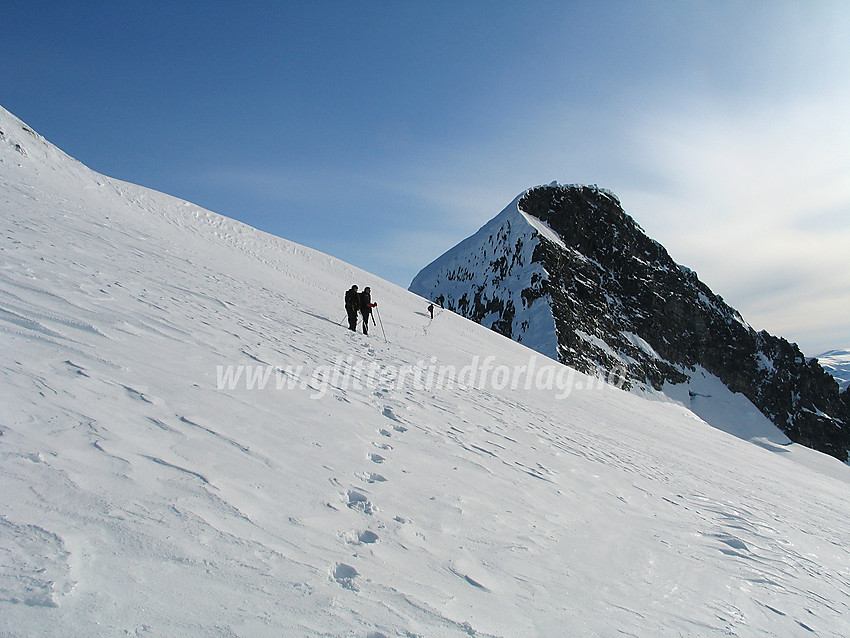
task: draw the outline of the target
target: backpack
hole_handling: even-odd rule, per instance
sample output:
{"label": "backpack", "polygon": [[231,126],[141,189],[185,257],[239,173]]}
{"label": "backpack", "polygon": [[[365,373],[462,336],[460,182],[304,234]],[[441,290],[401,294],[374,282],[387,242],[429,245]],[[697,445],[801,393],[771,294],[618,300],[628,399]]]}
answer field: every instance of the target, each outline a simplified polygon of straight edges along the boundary
{"label": "backpack", "polygon": [[359,307],[359,294],[355,291],[350,289],[345,292],[345,304],[346,308],[351,307],[355,308]]}

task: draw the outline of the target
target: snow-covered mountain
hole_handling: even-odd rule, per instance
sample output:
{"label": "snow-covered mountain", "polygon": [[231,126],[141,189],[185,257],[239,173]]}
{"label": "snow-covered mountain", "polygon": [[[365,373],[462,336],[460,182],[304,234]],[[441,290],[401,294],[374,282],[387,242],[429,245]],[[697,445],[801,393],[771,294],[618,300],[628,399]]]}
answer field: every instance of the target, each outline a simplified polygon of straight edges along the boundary
{"label": "snow-covered mountain", "polygon": [[[364,638],[427,636],[845,636],[850,634],[850,468],[828,456],[794,444],[755,446],[710,427],[685,408],[614,390],[451,312],[426,317],[425,300],[329,256],[262,233],[178,199],[92,173],[0,108],[0,636],[354,636]],[[388,340],[376,326],[368,338],[343,328],[343,292],[353,283],[371,286]]]}
{"label": "snow-covered mountain", "polygon": [[823,353],[815,357],[821,366],[836,379],[842,391],[846,391],[850,385],[850,349],[845,348],[841,349],[834,349]]}
{"label": "snow-covered mountain", "polygon": [[[594,186],[552,184],[526,190],[483,228],[423,269],[412,282],[410,290],[568,365],[640,393],[665,393],[718,427],[752,440],[768,436],[778,443],[785,437],[757,416],[759,412],[792,440],[846,460],[850,449],[850,393],[840,395],[832,379],[818,364],[807,360],[794,344],[751,328],[738,313],[700,281],[694,272],[675,263],[659,243],[649,238],[621,206],[615,194]],[[748,411],[750,424],[729,421],[727,408],[717,415],[717,405],[731,402]]]}

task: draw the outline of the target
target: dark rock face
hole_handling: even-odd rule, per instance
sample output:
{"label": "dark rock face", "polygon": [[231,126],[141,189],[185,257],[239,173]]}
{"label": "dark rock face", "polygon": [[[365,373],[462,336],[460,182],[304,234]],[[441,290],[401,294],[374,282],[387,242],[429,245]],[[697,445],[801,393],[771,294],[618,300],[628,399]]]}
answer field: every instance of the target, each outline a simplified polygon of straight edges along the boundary
{"label": "dark rock face", "polygon": [[[792,440],[847,461],[850,448],[850,393],[839,393],[838,383],[815,361],[808,362],[795,344],[749,327],[738,313],[700,281],[695,273],[675,263],[661,245],[649,237],[622,208],[614,194],[594,187],[550,185],[530,189],[517,201],[519,210],[544,222],[564,243],[540,233],[530,261],[543,271],[521,293],[522,302],[548,297],[554,321],[559,361],[590,374],[626,366],[626,389],[637,383],[660,389],[667,383],[678,384],[688,381],[687,373],[700,366],[720,379],[731,391],[741,393]],[[449,298],[447,306],[478,322],[487,316],[490,326],[512,338],[513,308],[491,298],[484,307],[456,304]]]}

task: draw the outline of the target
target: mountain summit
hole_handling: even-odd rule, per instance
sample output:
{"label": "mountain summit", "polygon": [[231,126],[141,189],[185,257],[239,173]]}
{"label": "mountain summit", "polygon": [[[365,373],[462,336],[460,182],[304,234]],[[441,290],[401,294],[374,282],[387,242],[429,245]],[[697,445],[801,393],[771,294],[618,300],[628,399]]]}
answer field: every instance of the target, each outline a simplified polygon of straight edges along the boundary
{"label": "mountain summit", "polygon": [[737,312],[716,295],[691,270],[674,262],[662,245],[650,238],[624,210],[615,194],[595,186],[552,184],[527,190],[475,234],[423,269],[412,282],[410,290],[583,372],[617,379],[627,390],[663,392],[700,413],[700,404],[719,382],[734,394],[740,393],[792,440],[847,461],[850,445],[850,393],[839,394],[838,385],[816,361],[808,361],[795,344],[750,327]]}

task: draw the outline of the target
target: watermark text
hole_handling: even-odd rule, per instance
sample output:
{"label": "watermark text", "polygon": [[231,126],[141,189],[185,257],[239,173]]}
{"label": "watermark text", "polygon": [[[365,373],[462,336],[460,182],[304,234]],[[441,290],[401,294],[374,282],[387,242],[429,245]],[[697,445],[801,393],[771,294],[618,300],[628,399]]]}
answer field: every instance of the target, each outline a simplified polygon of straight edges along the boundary
{"label": "watermark text", "polygon": [[595,377],[584,375],[571,368],[541,357],[531,356],[526,365],[497,365],[495,356],[474,356],[467,366],[439,365],[435,356],[414,365],[385,365],[374,362],[366,362],[350,356],[340,357],[332,364],[319,365],[311,370],[302,365],[293,366],[251,365],[218,365],[216,372],[218,390],[294,390],[311,391],[310,398],[321,399],[331,390],[356,390],[384,388],[398,390],[412,389],[417,391],[436,392],[447,390],[546,390],[555,392],[555,399],[565,399],[577,390],[601,390],[613,386],[620,389],[625,381],[625,370],[616,369]]}

